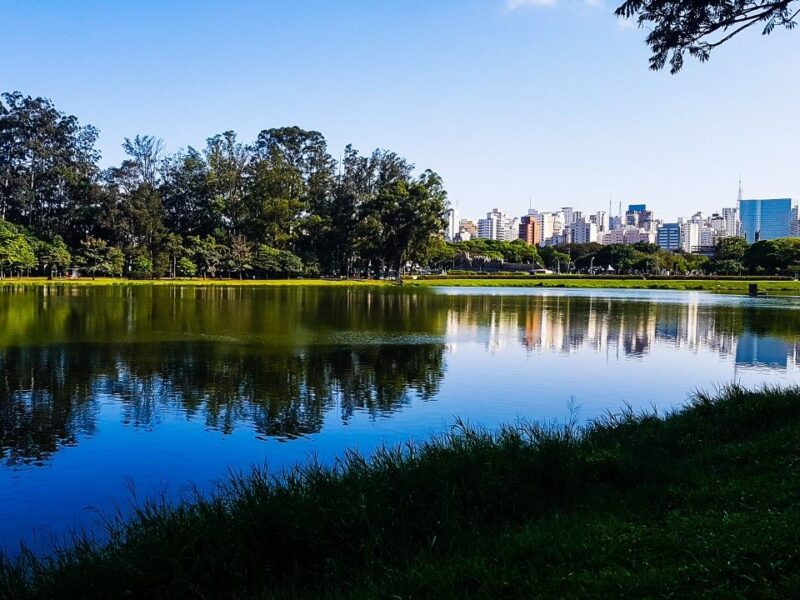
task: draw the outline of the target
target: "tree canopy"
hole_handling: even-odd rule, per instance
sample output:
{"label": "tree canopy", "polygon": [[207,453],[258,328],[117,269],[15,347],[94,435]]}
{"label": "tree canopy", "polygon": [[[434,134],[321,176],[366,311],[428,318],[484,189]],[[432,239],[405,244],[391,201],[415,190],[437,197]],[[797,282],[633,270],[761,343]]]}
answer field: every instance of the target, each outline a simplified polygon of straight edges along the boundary
{"label": "tree canopy", "polygon": [[[108,253],[122,253],[122,271],[128,276],[143,277],[197,273],[203,276],[312,273],[351,276],[370,276],[400,272],[406,263],[425,261],[430,247],[442,228],[447,196],[441,178],[429,169],[416,174],[414,165],[391,151],[379,149],[365,155],[348,145],[339,162],[331,157],[323,134],[295,126],[263,129],[250,144],[230,130],[208,137],[203,148],[185,148],[169,155],[159,136],[136,134],[121,143],[126,156],[120,164],[101,170],[95,144],[98,131],[57,110],[50,100],[12,92],[0,98],[0,220],[17,228],[3,240],[2,269],[15,272],[35,268],[64,271],[73,253],[85,271],[93,275],[116,272],[119,262],[109,260]],[[41,259],[31,263],[28,248],[32,239],[42,248],[30,248]]]}
{"label": "tree canopy", "polygon": [[669,64],[671,73],[677,73],[683,66],[686,52],[702,62],[708,60],[712,51],[746,29],[756,26],[760,27],[762,34],[769,35],[776,28],[794,29],[799,11],[795,0],[627,0],[614,11],[618,17],[635,20],[639,27],[650,30],[645,40],[651,49],[650,68],[657,71]]}

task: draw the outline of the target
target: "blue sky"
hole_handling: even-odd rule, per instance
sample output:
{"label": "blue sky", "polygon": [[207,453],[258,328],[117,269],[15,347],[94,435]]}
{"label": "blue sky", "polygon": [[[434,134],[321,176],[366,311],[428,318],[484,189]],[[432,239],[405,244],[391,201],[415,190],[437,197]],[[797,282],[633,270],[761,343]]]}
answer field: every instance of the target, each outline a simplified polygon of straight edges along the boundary
{"label": "blue sky", "polygon": [[612,14],[616,4],[597,0],[466,0],[320,1],[284,0],[172,1],[0,0],[0,89],[50,97],[60,109],[98,127],[104,165],[122,160],[121,139],[140,133],[162,136],[170,150],[189,145],[202,146],[209,136],[232,128],[247,142],[264,128],[294,124],[325,133],[334,156],[349,142],[366,153],[377,146],[394,150],[421,167],[439,171],[462,214],[476,217],[495,206],[521,215],[529,204],[544,210],[570,205],[587,211],[607,208],[610,195],[614,205],[645,202],[667,220],[700,209],[707,213],[734,204],[740,172],[747,197],[799,197],[798,120],[800,32],[777,31],[768,38],[748,33],[720,48],[705,65],[690,61],[678,76],[648,71],[644,32],[619,22]]}

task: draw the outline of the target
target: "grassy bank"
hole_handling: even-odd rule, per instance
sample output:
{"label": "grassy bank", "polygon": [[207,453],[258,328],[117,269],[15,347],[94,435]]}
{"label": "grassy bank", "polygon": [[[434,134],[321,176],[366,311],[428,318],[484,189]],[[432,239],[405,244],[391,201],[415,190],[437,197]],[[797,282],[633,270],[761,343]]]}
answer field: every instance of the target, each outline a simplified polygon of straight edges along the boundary
{"label": "grassy bank", "polygon": [[758,283],[760,289],[768,292],[793,293],[800,293],[800,281],[784,280],[765,281],[756,279],[749,280],[681,279],[666,280],[583,278],[578,277],[570,278],[525,277],[489,278],[435,278],[406,281],[408,285],[426,287],[535,287],[619,289],[639,289],[692,290],[732,293],[747,293],[749,283]]}
{"label": "grassy bank", "polygon": [[268,280],[260,279],[256,280],[184,278],[172,279],[141,280],[120,278],[111,278],[99,277],[95,279],[88,278],[70,279],[57,279],[49,280],[43,277],[18,278],[14,277],[0,280],[0,285],[65,286],[176,286],[253,286],[260,287],[291,286],[376,286],[389,285],[394,282],[372,280],[340,279],[276,279]]}
{"label": "grassy bank", "polygon": [[699,394],[688,408],[666,418],[626,415],[582,428],[513,427],[496,434],[460,429],[448,436],[406,449],[381,451],[369,461],[351,454],[332,470],[309,465],[275,480],[261,472],[232,481],[215,497],[176,507],[149,504],[130,520],[113,525],[110,544],[98,547],[86,542],[45,562],[28,557],[0,567],[0,595],[16,598],[145,598],[371,597],[382,598],[473,597],[786,598],[800,590],[800,389],[751,391],[732,387],[714,398]]}
{"label": "grassy bank", "polygon": [[[658,280],[564,277],[557,278],[516,276],[507,278],[494,277],[405,279],[405,285],[411,287],[537,287],[560,288],[627,289],[654,289],[732,293],[747,293],[749,283],[758,283],[759,289],[769,293],[800,294],[800,281],[782,280],[664,279]],[[7,278],[0,281],[0,287],[4,285],[110,286],[132,285],[139,286],[198,286],[295,287],[322,286],[326,287],[375,286],[393,286],[395,282],[388,280],[283,279],[267,280],[209,279],[193,278],[189,279],[135,280],[107,278],[83,278],[74,280],[64,279],[48,280],[44,278]]]}

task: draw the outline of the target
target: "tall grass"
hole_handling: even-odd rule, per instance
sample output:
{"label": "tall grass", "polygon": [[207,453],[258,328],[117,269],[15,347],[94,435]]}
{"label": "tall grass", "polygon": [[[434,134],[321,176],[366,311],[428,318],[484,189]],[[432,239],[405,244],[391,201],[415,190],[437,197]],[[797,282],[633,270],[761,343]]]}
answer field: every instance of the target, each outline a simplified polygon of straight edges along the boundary
{"label": "tall grass", "polygon": [[685,477],[695,457],[720,444],[745,442],[757,433],[800,421],[800,388],[750,390],[731,385],[714,394],[697,393],[685,409],[663,417],[626,411],[583,426],[522,423],[493,431],[456,425],[451,432],[419,444],[383,448],[368,458],[351,451],[330,467],[312,463],[274,474],[263,468],[229,478],[214,495],[174,505],[162,499],[141,503],[131,514],[108,521],[108,540],[100,545],[84,535],[42,559],[24,550],[17,560],[0,560],[0,596],[18,598],[195,598],[320,595],[340,595],[366,589],[380,596],[380,580],[400,571],[413,574],[421,559],[426,566],[469,551],[477,540],[484,540],[550,515],[586,510],[595,498],[613,498],[632,490],[645,490],[641,498],[651,498]]}

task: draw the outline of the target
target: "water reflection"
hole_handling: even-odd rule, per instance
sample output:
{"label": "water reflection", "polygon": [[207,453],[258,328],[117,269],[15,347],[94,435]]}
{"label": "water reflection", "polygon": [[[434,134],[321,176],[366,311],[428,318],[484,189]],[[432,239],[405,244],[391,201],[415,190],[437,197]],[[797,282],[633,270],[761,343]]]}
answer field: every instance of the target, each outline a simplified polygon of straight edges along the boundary
{"label": "water reflection", "polygon": [[435,395],[444,372],[442,344],[384,345],[306,350],[298,354],[262,353],[255,347],[207,343],[102,345],[81,344],[33,348],[12,347],[0,351],[0,437],[4,462],[41,461],[57,449],[95,431],[96,397],[112,398],[120,404],[120,418],[125,425],[142,429],[157,426],[164,412],[180,413],[190,420],[201,419],[208,428],[230,434],[238,423],[248,423],[259,435],[289,438],[320,431],[326,414],[335,411],[345,423],[357,409],[377,416],[398,410],[412,396],[428,399]]}
{"label": "water reflection", "polygon": [[759,305],[734,302],[716,302],[713,296],[686,298],[681,302],[665,302],[657,296],[645,301],[628,301],[615,297],[556,296],[539,295],[535,296],[469,296],[454,300],[455,305],[448,308],[447,337],[458,337],[467,332],[483,337],[486,349],[491,353],[515,342],[530,351],[550,351],[571,354],[586,350],[605,351],[610,348],[629,356],[647,355],[657,343],[692,352],[713,351],[722,356],[735,356],[738,365],[761,364],[785,368],[789,359],[796,361],[800,331],[800,305],[789,299]]}
{"label": "water reflection", "polygon": [[0,459],[7,466],[45,463],[60,449],[98,433],[98,399],[114,401],[121,424],[131,428],[157,428],[167,414],[204,424],[207,429],[230,435],[239,426],[251,427],[258,437],[287,439],[322,432],[328,419],[346,423],[358,412],[377,418],[393,414],[414,399],[436,399],[445,376],[447,352],[477,341],[491,356],[515,345],[528,354],[551,352],[567,355],[607,353],[634,358],[646,356],[658,345],[732,358],[743,368],[785,369],[798,361],[799,310],[790,302],[721,301],[710,296],[644,294],[622,297],[598,294],[453,295],[388,289],[135,287],[6,289],[0,295]]}

